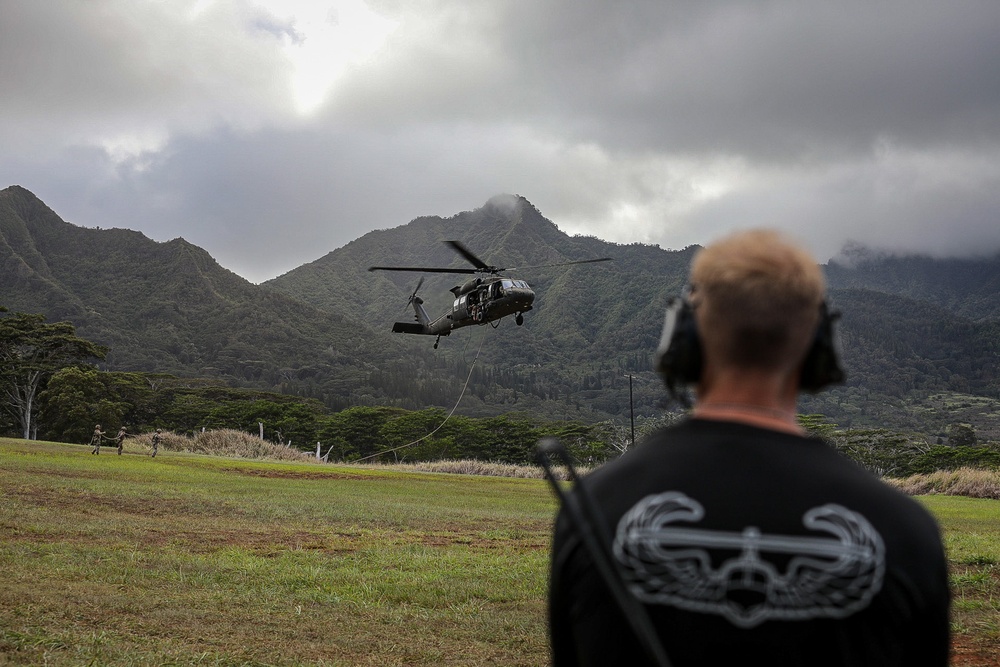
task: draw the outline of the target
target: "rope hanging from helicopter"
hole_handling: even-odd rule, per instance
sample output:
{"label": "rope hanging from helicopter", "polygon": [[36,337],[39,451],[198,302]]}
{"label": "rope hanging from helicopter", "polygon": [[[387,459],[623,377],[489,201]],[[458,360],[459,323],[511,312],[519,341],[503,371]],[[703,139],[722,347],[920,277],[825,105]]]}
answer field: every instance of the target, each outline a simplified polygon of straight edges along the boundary
{"label": "rope hanging from helicopter", "polygon": [[[469,373],[456,403],[443,421],[435,428],[425,435],[418,439],[406,444],[369,455],[356,460],[356,462],[360,462],[404,449],[417,444],[431,437],[447,423],[460,405],[471,379],[476,364],[480,355],[486,336],[486,330],[483,326],[483,333],[479,347],[470,367]],[[493,328],[497,328],[495,324]],[[471,336],[469,340],[471,343]]]}

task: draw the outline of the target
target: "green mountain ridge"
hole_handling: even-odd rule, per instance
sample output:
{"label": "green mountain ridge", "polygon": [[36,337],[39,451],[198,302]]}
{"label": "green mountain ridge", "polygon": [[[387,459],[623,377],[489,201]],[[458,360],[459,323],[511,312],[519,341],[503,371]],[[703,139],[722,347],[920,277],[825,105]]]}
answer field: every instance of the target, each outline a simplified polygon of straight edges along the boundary
{"label": "green mountain ridge", "polygon": [[[159,244],[135,231],[86,229],[66,223],[27,190],[14,186],[0,192],[0,305],[74,322],[79,334],[111,347],[108,369],[169,372],[184,377],[214,377],[235,386],[251,386],[317,398],[336,409],[358,404],[453,408],[461,395],[459,414],[479,416],[521,411],[555,419],[604,420],[657,415],[663,408],[663,388],[650,366],[667,301],[682,289],[695,247],[671,251],[644,244],[619,244],[564,233],[522,196],[499,195],[477,209],[445,218],[425,216],[396,228],[374,231],[266,283],[256,286],[218,265],[207,252],[181,239]],[[841,310],[847,385],[801,401],[802,412],[823,412],[840,425],[936,429],[958,419],[972,422],[983,436],[1000,438],[1000,383],[995,278],[1000,272],[1000,260],[919,260],[869,256],[855,263],[826,264],[832,306]],[[498,325],[458,329],[433,351],[433,338],[389,333],[393,322],[413,320],[406,302],[423,274],[367,271],[372,265],[469,267],[443,240],[460,239],[479,257],[532,284],[537,300],[521,328],[506,319]],[[432,317],[449,309],[453,296],[447,291],[465,276],[427,274],[419,293]],[[555,268],[530,267],[607,256],[612,262]],[[948,395],[973,397],[967,410],[952,410]],[[635,397],[629,402],[630,375]]]}
{"label": "green mountain ridge", "polygon": [[856,246],[847,247],[840,258],[833,259],[825,266],[830,289],[861,288],[893,294],[936,304],[958,315],[975,320],[1000,319],[1000,254],[960,259],[939,259],[924,255],[891,255]]}
{"label": "green mountain ridge", "polygon": [[388,340],[387,335],[256,286],[218,265],[206,251],[179,238],[160,244],[135,231],[117,229],[86,229],[66,223],[27,190],[15,187],[0,192],[0,281],[4,286],[1,303],[12,310],[44,313],[50,321],[70,320],[82,336],[111,347],[106,369],[170,373],[183,376],[216,378],[232,383],[282,389],[303,375],[335,372],[347,366],[356,368],[353,351]]}

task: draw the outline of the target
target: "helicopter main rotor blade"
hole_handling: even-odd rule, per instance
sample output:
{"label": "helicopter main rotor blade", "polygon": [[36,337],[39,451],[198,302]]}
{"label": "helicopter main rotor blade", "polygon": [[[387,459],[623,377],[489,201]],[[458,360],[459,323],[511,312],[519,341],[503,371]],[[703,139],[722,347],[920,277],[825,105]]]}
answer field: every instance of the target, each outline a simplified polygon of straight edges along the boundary
{"label": "helicopter main rotor blade", "polygon": [[445,242],[450,245],[453,249],[464,257],[468,261],[479,270],[491,272],[497,272],[503,270],[488,265],[471,251],[463,244],[459,241],[454,240],[450,240]]}
{"label": "helicopter main rotor blade", "polygon": [[579,264],[603,262],[613,260],[613,258],[608,257],[602,258],[564,262],[551,264],[519,267],[512,267],[509,269],[504,269],[511,271],[529,269],[543,268],[565,266]]}
{"label": "helicopter main rotor blade", "polygon": [[375,266],[373,266],[368,269],[370,271],[382,270],[387,271],[406,271],[413,272],[436,273],[467,274],[475,274],[481,272],[477,269],[451,268],[412,267]]}

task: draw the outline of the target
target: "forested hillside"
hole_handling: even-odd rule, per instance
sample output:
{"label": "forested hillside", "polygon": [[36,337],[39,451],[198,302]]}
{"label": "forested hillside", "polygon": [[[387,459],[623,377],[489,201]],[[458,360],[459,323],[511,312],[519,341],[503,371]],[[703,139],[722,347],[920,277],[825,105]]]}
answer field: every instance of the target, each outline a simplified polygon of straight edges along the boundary
{"label": "forested hillside", "polygon": [[[180,239],[159,244],[134,231],[80,228],[65,222],[26,189],[14,187],[0,191],[0,306],[72,321],[81,335],[112,348],[106,368],[119,371],[150,371],[312,397],[335,409],[358,405],[451,409],[461,396],[459,415],[484,416],[521,412],[552,418],[588,421],[629,418],[630,404],[638,417],[660,414],[664,391],[650,364],[667,300],[681,290],[696,247],[672,250],[641,244],[611,244],[592,237],[568,237],[523,197],[497,196],[480,208],[447,218],[423,217],[393,229],[375,231],[258,287],[219,266],[206,252]],[[802,401],[802,411],[822,413],[842,426],[882,426],[942,433],[954,422],[970,423],[985,438],[1000,438],[1000,375],[996,277],[1000,260],[899,259],[855,252],[853,263],[827,264],[833,307],[841,311],[847,385]],[[468,267],[443,241],[459,239],[481,258],[530,283],[537,297],[521,328],[511,322],[457,330],[434,351],[433,338],[389,333],[394,321],[414,318],[406,303],[422,274],[367,271],[373,265]],[[428,275],[419,292],[432,317],[447,311],[454,296],[448,291],[466,276]],[[556,268],[529,267],[608,256],[615,261]]]}
{"label": "forested hillside", "polygon": [[314,376],[338,377],[345,407],[353,393],[376,393],[367,376],[378,368],[365,358],[364,351],[387,350],[388,335],[354,319],[314,309],[304,303],[254,285],[218,265],[207,252],[181,239],[158,244],[137,232],[120,229],[88,229],[66,223],[27,190],[13,186],[0,192],[0,304],[14,311],[43,313],[50,321],[68,320],[75,324],[80,335],[111,348],[105,366],[109,370],[144,371],[223,380],[236,384],[294,391],[296,383]]}
{"label": "forested hillside", "polygon": [[960,259],[938,259],[918,255],[894,256],[855,246],[846,249],[842,256],[828,263],[826,271],[831,289],[853,288],[864,289],[903,296],[916,301],[928,302],[960,316],[976,321],[1000,319],[1000,255]]}

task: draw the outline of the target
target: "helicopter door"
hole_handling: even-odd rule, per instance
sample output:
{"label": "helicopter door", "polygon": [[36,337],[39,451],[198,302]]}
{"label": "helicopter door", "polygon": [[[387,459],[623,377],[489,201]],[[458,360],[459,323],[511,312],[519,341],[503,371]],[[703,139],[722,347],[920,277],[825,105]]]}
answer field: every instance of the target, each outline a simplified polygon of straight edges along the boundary
{"label": "helicopter door", "polygon": [[453,320],[461,320],[469,317],[467,298],[468,295],[463,295],[455,300],[453,307]]}

